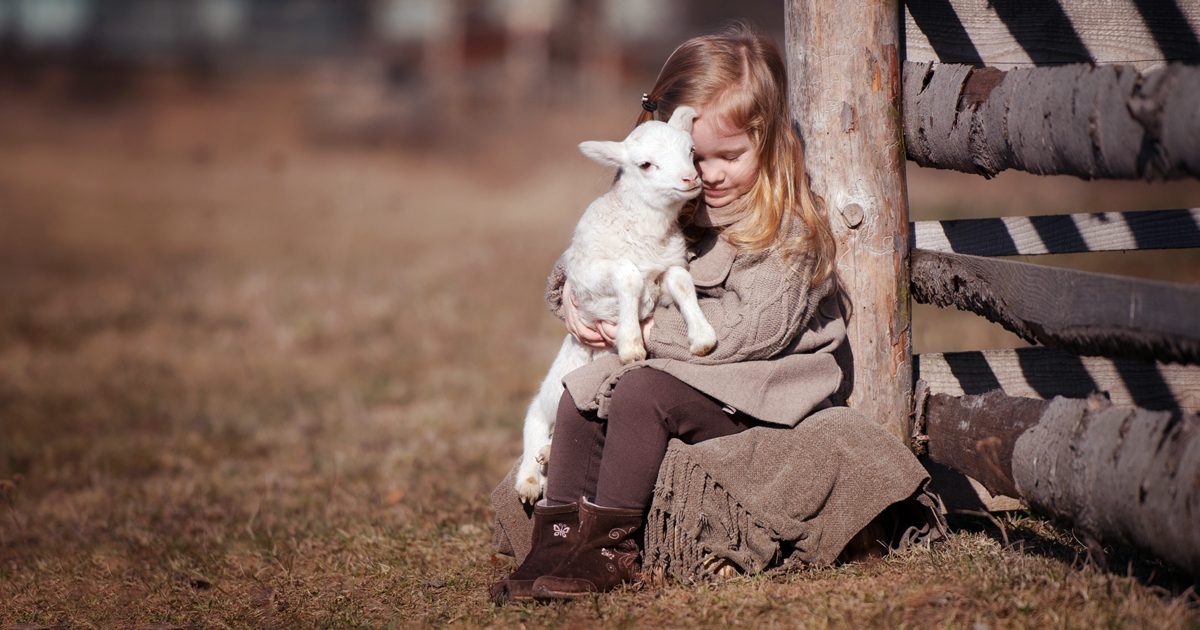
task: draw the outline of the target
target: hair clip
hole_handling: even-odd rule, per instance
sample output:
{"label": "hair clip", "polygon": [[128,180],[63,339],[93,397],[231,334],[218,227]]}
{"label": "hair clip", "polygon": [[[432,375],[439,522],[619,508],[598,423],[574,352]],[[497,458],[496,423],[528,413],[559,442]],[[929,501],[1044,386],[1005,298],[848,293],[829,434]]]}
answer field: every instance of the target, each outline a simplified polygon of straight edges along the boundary
{"label": "hair clip", "polygon": [[641,105],[643,109],[649,112],[654,112],[657,110],[658,106],[657,102],[651,100],[648,94],[644,93],[641,100]]}

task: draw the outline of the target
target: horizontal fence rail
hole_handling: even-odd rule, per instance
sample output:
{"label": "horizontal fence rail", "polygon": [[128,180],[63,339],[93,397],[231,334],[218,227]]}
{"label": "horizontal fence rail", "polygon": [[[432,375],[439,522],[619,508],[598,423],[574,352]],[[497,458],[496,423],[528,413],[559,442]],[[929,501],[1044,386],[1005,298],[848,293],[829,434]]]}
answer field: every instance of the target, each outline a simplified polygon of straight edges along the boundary
{"label": "horizontal fence rail", "polygon": [[[991,259],[984,257],[1200,247],[1200,208],[910,223],[910,290],[915,301],[975,312],[1041,347],[913,356],[914,408],[913,445],[933,467],[971,476],[981,498],[1016,496],[1036,510],[1068,519],[1087,540],[1132,544],[1193,572],[1200,571],[1200,534],[1188,509],[1200,496],[1200,486],[1191,483],[1200,460],[1200,288]],[[1092,179],[1200,179],[1200,1],[1185,0],[904,0],[903,135],[906,156],[920,165],[991,176],[1008,169]]]}
{"label": "horizontal fence rail", "polygon": [[905,0],[905,42],[908,61],[954,63],[1003,68],[1058,65],[1073,63],[1125,64],[1144,70],[1173,62],[1200,62],[1200,4],[1192,0],[937,0]]}
{"label": "horizontal fence rail", "polygon": [[914,381],[923,380],[932,392],[954,396],[977,395],[996,390],[1015,397],[1050,399],[1054,397],[1085,398],[1093,392],[1106,392],[1114,405],[1165,411],[1200,412],[1200,366],[1134,360],[1079,356],[1060,350],[1042,347],[914,355]]}
{"label": "horizontal fence rail", "polygon": [[928,458],[978,479],[989,492],[1021,497],[1034,510],[1070,523],[1092,550],[1093,560],[1104,566],[1105,554],[1100,541],[1136,547],[1200,576],[1200,512],[1194,509],[1200,498],[1200,417],[1193,413],[1168,412],[1113,405],[1102,398],[1038,400],[1008,396],[996,390],[984,395],[952,396],[933,394],[916,411],[928,442]]}
{"label": "horizontal fence rail", "polygon": [[921,166],[956,170],[990,177],[1003,170],[1016,169],[1038,174],[1066,174],[1088,179],[1138,179],[1157,180],[1200,176],[1200,66],[1173,64],[1142,75],[1130,67],[1082,64],[1048,68],[1021,68],[1005,72],[992,68],[976,69],[965,65],[904,63],[904,133],[907,156]]}
{"label": "horizontal fence rail", "polygon": [[911,294],[917,302],[945,307],[951,306],[983,316],[1032,343],[1065,349],[1077,354],[1157,360],[1184,363],[1200,363],[1200,288],[1184,285],[971,256],[930,252],[918,249],[911,252]]}
{"label": "horizontal fence rail", "polygon": [[1183,209],[988,218],[914,222],[910,224],[910,242],[915,249],[980,256],[1004,256],[1183,248],[1200,248],[1200,208]]}

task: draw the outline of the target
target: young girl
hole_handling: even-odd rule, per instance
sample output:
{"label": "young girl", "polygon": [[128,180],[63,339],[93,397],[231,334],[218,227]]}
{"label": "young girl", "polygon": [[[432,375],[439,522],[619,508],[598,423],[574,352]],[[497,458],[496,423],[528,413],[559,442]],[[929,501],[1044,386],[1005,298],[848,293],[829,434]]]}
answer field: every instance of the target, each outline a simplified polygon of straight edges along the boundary
{"label": "young girl", "polygon": [[[658,309],[642,326],[649,359],[625,367],[611,354],[568,375],[557,415],[544,498],[534,509],[532,549],[519,569],[490,589],[495,600],[571,598],[587,592],[607,591],[631,579],[638,566],[638,536],[670,438],[690,444],[740,432],[761,423],[794,426],[813,411],[827,407],[843,376],[831,353],[845,340],[844,318],[835,298],[834,243],[825,215],[808,188],[800,142],[788,119],[785,65],[770,36],[739,22],[714,34],[686,41],[668,59],[653,89],[644,99],[640,123],[653,118],[666,121],[677,106],[689,105],[699,112],[694,125],[695,158],[703,183],[703,195],[694,202],[688,229],[694,239],[690,267],[703,311],[718,333],[718,344],[707,357],[691,355],[684,320],[675,305]],[[581,322],[560,263],[550,278],[547,301],[577,340],[599,349],[613,343],[615,328],[610,322]]]}

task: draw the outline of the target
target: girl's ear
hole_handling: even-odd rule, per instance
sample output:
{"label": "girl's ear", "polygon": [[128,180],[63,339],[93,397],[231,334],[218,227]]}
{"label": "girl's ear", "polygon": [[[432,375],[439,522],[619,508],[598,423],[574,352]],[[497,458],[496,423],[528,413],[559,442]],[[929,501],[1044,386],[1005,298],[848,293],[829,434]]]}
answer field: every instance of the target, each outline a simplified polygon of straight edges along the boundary
{"label": "girl's ear", "polygon": [[679,106],[673,112],[668,124],[671,126],[689,133],[692,131],[694,120],[697,116],[696,110],[688,106]]}
{"label": "girl's ear", "polygon": [[579,148],[584,155],[599,163],[620,168],[624,166],[627,154],[626,148],[622,142],[604,141],[586,141],[579,144]]}

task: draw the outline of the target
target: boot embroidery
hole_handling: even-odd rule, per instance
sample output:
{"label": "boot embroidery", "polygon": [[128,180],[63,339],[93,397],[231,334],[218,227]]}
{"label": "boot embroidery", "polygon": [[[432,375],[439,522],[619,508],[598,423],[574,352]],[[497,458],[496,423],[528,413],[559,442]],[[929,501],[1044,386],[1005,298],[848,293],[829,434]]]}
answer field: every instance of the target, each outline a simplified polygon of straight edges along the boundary
{"label": "boot embroidery", "polygon": [[624,528],[615,528],[611,530],[608,534],[609,539],[617,540],[624,536],[625,536],[637,529],[637,525],[632,527]]}
{"label": "boot embroidery", "polygon": [[[599,553],[610,560],[614,559],[617,555],[611,549],[607,548],[601,548]],[[614,573],[617,571],[617,567],[611,562],[605,563],[605,567],[610,573]]]}
{"label": "boot embroidery", "polygon": [[571,528],[567,525],[563,524],[554,524],[553,529],[553,535],[556,537],[561,537],[566,538]]}

